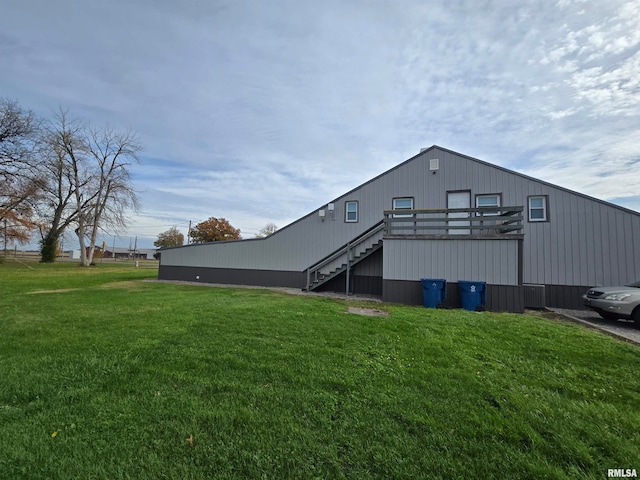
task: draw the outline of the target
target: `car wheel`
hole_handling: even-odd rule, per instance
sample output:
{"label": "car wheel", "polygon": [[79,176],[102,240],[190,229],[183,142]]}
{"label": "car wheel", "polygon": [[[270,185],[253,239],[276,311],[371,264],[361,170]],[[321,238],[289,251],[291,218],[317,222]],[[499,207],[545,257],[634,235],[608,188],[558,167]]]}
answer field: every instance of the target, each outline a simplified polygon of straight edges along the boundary
{"label": "car wheel", "polygon": [[636,325],[640,327],[640,306],[639,306],[635,308],[635,309],[632,313],[631,317],[634,321],[636,324]]}
{"label": "car wheel", "polygon": [[615,314],[614,313],[601,311],[600,310],[597,312],[601,317],[601,318],[609,320],[617,320],[619,317]]}

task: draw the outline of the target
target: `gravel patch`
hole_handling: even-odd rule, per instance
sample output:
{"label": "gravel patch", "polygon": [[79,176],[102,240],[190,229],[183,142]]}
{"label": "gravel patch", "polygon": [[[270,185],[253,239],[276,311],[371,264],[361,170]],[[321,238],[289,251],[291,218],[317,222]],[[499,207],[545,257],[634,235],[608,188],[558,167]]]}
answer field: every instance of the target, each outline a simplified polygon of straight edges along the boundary
{"label": "gravel patch", "polygon": [[588,327],[597,329],[603,332],[618,338],[640,345],[640,326],[629,320],[607,320],[600,317],[596,312],[588,310],[575,310],[555,308],[548,308],[553,312],[563,316]]}

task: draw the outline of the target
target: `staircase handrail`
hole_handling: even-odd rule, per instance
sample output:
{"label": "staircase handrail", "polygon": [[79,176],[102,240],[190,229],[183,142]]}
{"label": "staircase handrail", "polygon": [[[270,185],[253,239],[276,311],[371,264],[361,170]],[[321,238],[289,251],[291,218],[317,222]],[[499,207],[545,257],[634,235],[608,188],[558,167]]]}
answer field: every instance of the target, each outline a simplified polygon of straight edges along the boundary
{"label": "staircase handrail", "polygon": [[320,269],[364,242],[379,232],[383,230],[385,224],[383,219],[355,238],[345,244],[326,256],[318,262],[307,268],[307,282],[306,289],[309,290],[311,285],[311,275],[319,271]]}

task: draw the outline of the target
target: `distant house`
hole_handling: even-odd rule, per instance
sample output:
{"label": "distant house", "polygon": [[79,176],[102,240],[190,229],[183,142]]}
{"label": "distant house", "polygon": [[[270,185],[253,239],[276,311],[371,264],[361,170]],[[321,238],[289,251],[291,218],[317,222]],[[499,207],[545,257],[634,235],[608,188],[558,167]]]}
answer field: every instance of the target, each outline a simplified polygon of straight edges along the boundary
{"label": "distant house", "polygon": [[640,213],[618,206],[470,157],[434,145],[395,167],[335,199],[266,238],[190,245],[162,250],[158,278],[213,283],[295,287],[308,290],[329,290],[380,295],[384,301],[417,304],[421,301],[420,278],[442,278],[448,281],[448,303],[453,306],[458,305],[457,282],[462,279],[487,282],[487,309],[520,312],[526,307],[552,307],[581,308],[580,296],[589,286],[623,284],[640,279]]}
{"label": "distant house", "polygon": [[[95,246],[94,249],[94,257],[99,258],[102,254],[102,248],[99,246]],[[85,252],[88,258],[88,255],[89,257],[91,251],[91,247],[90,246],[86,246],[85,248]]]}

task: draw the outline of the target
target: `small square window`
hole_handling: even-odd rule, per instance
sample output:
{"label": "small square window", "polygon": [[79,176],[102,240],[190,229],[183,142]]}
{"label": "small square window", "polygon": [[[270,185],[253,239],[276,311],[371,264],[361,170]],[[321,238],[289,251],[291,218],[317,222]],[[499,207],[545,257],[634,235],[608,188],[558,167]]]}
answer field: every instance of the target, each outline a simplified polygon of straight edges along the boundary
{"label": "small square window", "polygon": [[347,201],[345,204],[345,222],[349,223],[353,223],[358,222],[358,201]]}
{"label": "small square window", "polygon": [[529,196],[528,199],[528,210],[529,222],[544,222],[548,221],[547,202],[547,196]]}
{"label": "small square window", "polygon": [[[401,198],[394,198],[392,206],[394,210],[412,210],[414,207],[414,199],[411,197],[405,197]],[[394,217],[395,218],[412,217],[412,214],[395,214]]]}
{"label": "small square window", "polygon": [[[484,194],[476,196],[476,207],[501,207],[501,198],[500,194]],[[497,211],[490,211],[486,211],[478,212],[477,216],[486,216],[497,215],[501,212]]]}

